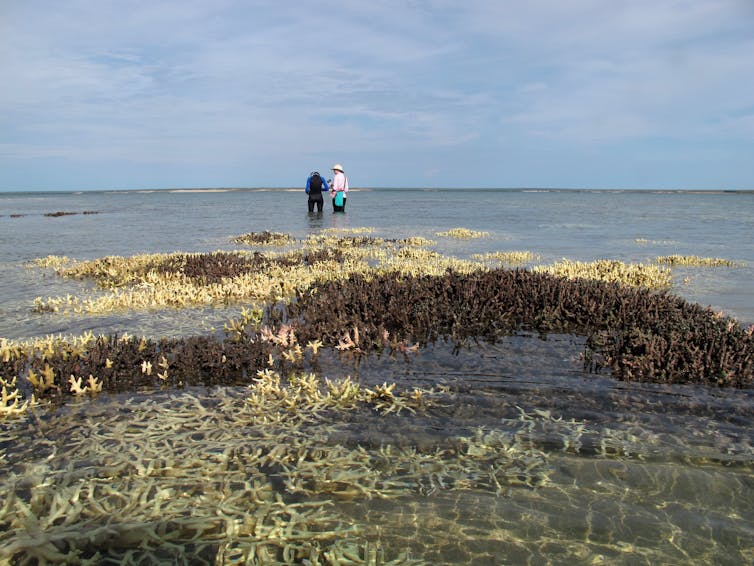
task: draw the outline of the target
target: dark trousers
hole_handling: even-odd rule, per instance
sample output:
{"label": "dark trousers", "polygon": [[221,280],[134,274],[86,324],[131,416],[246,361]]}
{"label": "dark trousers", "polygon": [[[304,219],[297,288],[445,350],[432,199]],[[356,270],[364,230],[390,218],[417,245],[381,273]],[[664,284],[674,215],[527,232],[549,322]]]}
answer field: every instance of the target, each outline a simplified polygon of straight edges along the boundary
{"label": "dark trousers", "polygon": [[308,200],[308,211],[313,213],[315,204],[316,202],[317,210],[318,212],[322,212],[323,208],[323,198],[322,193],[319,193],[315,195],[310,194]]}
{"label": "dark trousers", "polygon": [[345,197],[344,196],[342,206],[336,206],[335,204],[335,200],[333,197],[333,211],[336,212],[344,212],[347,198]]}

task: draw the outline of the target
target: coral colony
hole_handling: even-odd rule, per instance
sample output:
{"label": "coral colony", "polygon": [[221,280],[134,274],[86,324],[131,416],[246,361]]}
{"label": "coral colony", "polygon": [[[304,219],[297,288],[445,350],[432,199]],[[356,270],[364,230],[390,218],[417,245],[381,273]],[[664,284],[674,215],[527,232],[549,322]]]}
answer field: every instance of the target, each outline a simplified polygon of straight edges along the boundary
{"label": "coral colony", "polygon": [[[11,472],[0,483],[6,499],[0,507],[0,561],[35,565],[49,562],[94,563],[105,553],[110,561],[135,561],[134,546],[151,561],[168,560],[188,551],[200,563],[421,564],[404,553],[387,556],[378,541],[330,510],[328,501],[396,497],[401,494],[473,488],[499,495],[518,486],[533,490],[549,482],[548,455],[526,439],[533,428],[545,423],[558,429],[565,450],[577,450],[584,426],[522,411],[507,433],[481,429],[427,450],[375,443],[369,448],[332,442],[349,414],[420,415],[452,400],[451,392],[441,386],[400,389],[393,382],[369,387],[350,378],[330,380],[311,370],[324,349],[354,357],[377,352],[408,355],[435,341],[497,340],[520,331],[585,336],[584,367],[624,380],[748,387],[754,378],[754,336],[734,320],[672,295],[671,268],[606,260],[584,263],[566,260],[550,266],[533,265],[540,257],[529,251],[500,251],[463,260],[432,252],[433,242],[422,238],[390,239],[371,237],[369,229],[324,232],[299,242],[286,234],[247,234],[233,238],[238,244],[285,249],[137,255],[77,262],[63,257],[45,257],[35,264],[65,277],[94,280],[101,289],[95,295],[39,298],[33,307],[40,312],[81,314],[233,303],[245,305],[239,318],[226,322],[224,335],[153,339],[126,335],[55,337],[0,342],[0,419],[20,418],[41,405],[97,397],[103,391],[174,391],[171,405],[133,406],[126,400],[121,414],[99,419],[95,402],[82,417],[88,425],[87,439],[81,439],[53,412],[40,426],[40,453],[59,450],[43,433],[51,429],[75,456],[90,462],[100,473],[70,468],[51,472],[42,459],[22,474]],[[662,265],[733,266],[726,260],[672,256],[655,261]],[[194,385],[235,385],[203,399],[182,388]],[[485,234],[456,228],[437,237],[478,238]],[[623,450],[620,438],[605,450]]]}
{"label": "coral colony", "polygon": [[[359,351],[405,348],[443,338],[461,340],[479,336],[492,340],[518,330],[570,333],[588,337],[585,358],[593,371],[608,367],[618,379],[747,386],[752,381],[752,328],[744,329],[733,320],[670,294],[671,270],[652,264],[628,264],[610,259],[588,263],[567,260],[523,270],[494,267],[494,262],[519,264],[538,259],[538,255],[524,251],[481,254],[473,261],[444,256],[428,249],[434,242],[420,238],[388,240],[369,236],[369,228],[347,231],[327,231],[308,237],[299,248],[277,252],[243,251],[112,256],[81,262],[55,256],[39,259],[36,265],[53,268],[61,277],[93,279],[103,291],[92,296],[37,298],[34,308],[41,312],[92,313],[246,302],[241,318],[226,323],[226,337],[202,336],[156,340],[123,336],[48,337],[27,342],[2,341],[0,357],[7,412],[27,405],[13,391],[34,392],[36,398],[97,393],[100,385],[111,391],[133,388],[154,382],[181,384],[245,383],[273,353],[268,335],[278,335],[284,318],[297,348],[309,341],[325,340],[319,347],[340,348],[353,343],[352,332],[360,340]],[[287,235],[267,232],[237,236],[234,241],[265,246],[295,246],[296,240]],[[728,260],[669,255],[656,261],[668,265],[733,266]],[[480,237],[484,234],[457,228],[444,234],[459,238]],[[286,352],[286,363],[302,354]]]}

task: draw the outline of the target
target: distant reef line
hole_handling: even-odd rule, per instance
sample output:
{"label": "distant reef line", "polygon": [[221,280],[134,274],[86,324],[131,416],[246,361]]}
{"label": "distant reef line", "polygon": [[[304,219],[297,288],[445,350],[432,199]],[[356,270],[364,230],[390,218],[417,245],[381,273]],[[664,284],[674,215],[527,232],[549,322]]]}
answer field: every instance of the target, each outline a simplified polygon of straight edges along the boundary
{"label": "distant reef line", "polygon": [[[350,191],[388,191],[393,192],[430,191],[435,192],[458,191],[481,192],[540,192],[544,193],[559,192],[584,193],[608,193],[623,194],[627,193],[654,194],[754,194],[754,189],[648,189],[626,188],[597,188],[557,187],[435,187],[431,186],[397,187],[364,187],[352,187]],[[0,191],[0,194],[13,195],[25,195],[103,193],[121,194],[126,193],[148,194],[153,193],[214,193],[237,192],[293,192],[304,191],[303,187],[182,187],[115,189],[60,190],[38,190]]]}
{"label": "distant reef line", "polygon": [[[81,212],[61,211],[49,212],[42,214],[42,216],[55,218],[57,217],[77,215],[81,214],[84,215],[91,215],[100,214],[99,211],[86,210]],[[8,215],[8,217],[13,218],[22,218],[30,215],[25,214],[17,213],[13,213]],[[0,215],[1,218],[4,215]]]}

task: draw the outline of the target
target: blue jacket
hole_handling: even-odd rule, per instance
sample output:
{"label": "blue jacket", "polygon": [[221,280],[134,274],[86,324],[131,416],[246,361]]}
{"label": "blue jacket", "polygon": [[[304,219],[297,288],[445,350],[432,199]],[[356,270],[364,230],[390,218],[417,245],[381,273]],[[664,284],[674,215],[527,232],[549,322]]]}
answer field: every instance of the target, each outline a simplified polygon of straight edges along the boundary
{"label": "blue jacket", "polygon": [[[320,176],[322,183],[322,192],[323,194],[329,191],[329,187],[326,180],[322,177]],[[310,184],[313,174],[309,174],[311,175],[307,178],[305,191],[308,195],[310,191]]]}

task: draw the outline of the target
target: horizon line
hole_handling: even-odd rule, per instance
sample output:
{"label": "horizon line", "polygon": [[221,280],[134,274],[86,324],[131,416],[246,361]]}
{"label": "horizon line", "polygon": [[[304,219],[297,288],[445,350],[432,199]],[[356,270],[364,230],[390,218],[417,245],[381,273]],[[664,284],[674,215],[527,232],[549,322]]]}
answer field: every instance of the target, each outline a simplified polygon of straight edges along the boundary
{"label": "horizon line", "polygon": [[[693,193],[752,193],[754,189],[709,188],[705,189],[693,188],[686,189],[680,188],[669,188],[587,187],[491,187],[450,187],[416,186],[411,187],[385,186],[383,187],[356,187],[349,189],[354,192],[363,191],[377,191],[381,190],[394,191],[488,191],[533,192],[626,192]],[[220,192],[281,191],[288,192],[303,191],[303,188],[284,186],[261,186],[257,187],[171,187],[149,188],[114,188],[92,189],[20,189],[12,190],[0,189],[0,194],[59,193],[111,192],[115,193],[130,192],[146,193],[155,192],[170,192],[174,193],[189,192]]]}

